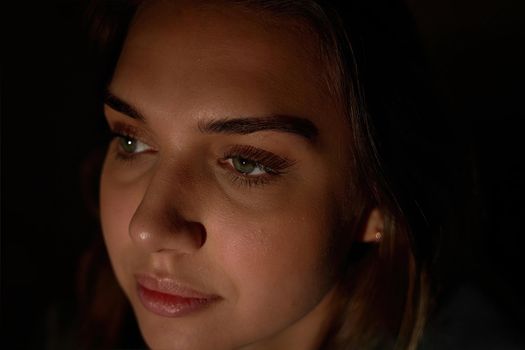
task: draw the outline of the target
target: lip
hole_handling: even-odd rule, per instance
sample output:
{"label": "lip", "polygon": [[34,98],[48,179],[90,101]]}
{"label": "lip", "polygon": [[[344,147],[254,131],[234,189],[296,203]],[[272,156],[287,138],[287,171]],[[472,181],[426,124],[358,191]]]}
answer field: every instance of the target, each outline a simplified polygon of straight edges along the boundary
{"label": "lip", "polygon": [[181,317],[198,311],[208,307],[219,300],[219,296],[198,291],[174,279],[167,277],[160,277],[142,274],[135,275],[137,283],[137,293],[142,304],[147,310],[155,314],[166,317]]}

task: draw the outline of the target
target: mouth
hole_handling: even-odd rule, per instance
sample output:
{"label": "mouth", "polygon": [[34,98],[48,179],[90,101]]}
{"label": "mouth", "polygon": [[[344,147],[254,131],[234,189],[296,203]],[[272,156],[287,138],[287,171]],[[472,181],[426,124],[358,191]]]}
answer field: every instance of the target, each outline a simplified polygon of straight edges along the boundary
{"label": "mouth", "polygon": [[147,310],[157,315],[167,317],[182,317],[204,309],[220,300],[219,296],[200,292],[177,281],[169,278],[160,278],[148,275],[136,274],[137,288],[137,293],[142,304]]}

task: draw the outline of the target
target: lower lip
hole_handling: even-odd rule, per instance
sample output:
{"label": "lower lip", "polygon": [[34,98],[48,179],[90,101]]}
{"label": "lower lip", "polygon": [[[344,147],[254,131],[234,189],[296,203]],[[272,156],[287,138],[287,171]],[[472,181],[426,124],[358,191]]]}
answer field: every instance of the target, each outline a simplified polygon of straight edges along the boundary
{"label": "lower lip", "polygon": [[146,288],[140,284],[137,284],[138,295],[144,307],[151,312],[158,315],[168,317],[181,317],[205,308],[211,304],[217,299],[209,298],[190,298],[159,292]]}

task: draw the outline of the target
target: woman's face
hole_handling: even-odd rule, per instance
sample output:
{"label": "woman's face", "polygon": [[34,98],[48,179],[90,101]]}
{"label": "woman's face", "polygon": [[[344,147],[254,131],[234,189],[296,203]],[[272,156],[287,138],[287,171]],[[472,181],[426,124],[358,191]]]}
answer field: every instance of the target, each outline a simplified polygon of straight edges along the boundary
{"label": "woman's face", "polygon": [[317,47],[309,32],[284,21],[264,23],[259,15],[238,9],[203,8],[199,9],[158,1],[142,9],[133,22],[110,86],[105,111],[110,128],[119,136],[112,141],[106,158],[101,181],[101,212],[103,231],[113,267],[119,282],[131,302],[146,341],[151,348],[201,349],[270,348],[277,345],[287,348],[308,348],[300,342],[311,343],[330,314],[330,301],[336,280],[335,248],[344,189],[349,177],[347,161],[349,129],[333,99],[329,96]]}

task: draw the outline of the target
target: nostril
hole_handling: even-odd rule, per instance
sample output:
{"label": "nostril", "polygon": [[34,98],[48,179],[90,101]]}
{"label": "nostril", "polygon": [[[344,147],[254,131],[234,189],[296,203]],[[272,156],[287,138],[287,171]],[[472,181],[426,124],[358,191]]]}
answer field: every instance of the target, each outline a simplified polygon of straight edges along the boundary
{"label": "nostril", "polygon": [[[146,193],[130,221],[128,229],[132,240],[137,246],[150,252],[167,251],[177,251],[183,253],[191,253],[205,244],[206,240],[206,230],[203,224],[192,215],[193,213],[186,210],[181,210],[175,205],[173,201],[157,197],[160,190],[155,192],[152,187]],[[178,204],[187,202],[180,200]]]}
{"label": "nostril", "polygon": [[180,242],[185,241],[193,247],[193,249],[202,247],[206,241],[207,235],[205,227],[200,221],[188,220],[185,215],[178,211],[173,210],[166,213],[165,220],[169,221],[169,225],[168,229],[173,240]]}
{"label": "nostril", "polygon": [[198,222],[192,222],[191,225],[195,227],[191,230],[194,231],[197,236],[197,240],[199,248],[203,246],[205,244],[207,237],[207,233],[205,228],[203,224]]}

